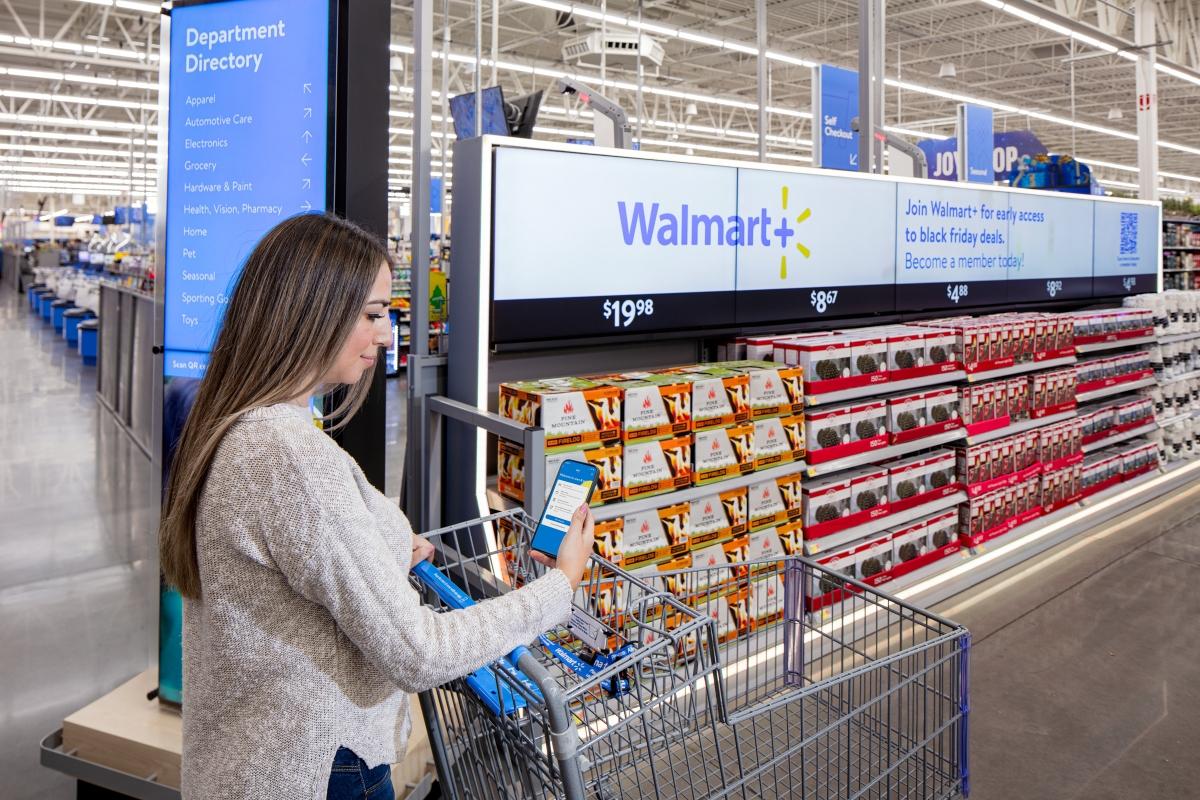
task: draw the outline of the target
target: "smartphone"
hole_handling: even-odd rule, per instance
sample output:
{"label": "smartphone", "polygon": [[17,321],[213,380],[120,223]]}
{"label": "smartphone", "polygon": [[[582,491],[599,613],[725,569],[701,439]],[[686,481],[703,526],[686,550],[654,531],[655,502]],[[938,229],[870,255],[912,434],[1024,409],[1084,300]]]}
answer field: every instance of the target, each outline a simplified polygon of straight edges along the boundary
{"label": "smartphone", "polygon": [[599,470],[596,465],[570,460],[561,464],[540,519],[534,533],[531,544],[531,548],[556,559],[563,538],[571,523],[572,516],[579,506],[588,503],[596,486]]}

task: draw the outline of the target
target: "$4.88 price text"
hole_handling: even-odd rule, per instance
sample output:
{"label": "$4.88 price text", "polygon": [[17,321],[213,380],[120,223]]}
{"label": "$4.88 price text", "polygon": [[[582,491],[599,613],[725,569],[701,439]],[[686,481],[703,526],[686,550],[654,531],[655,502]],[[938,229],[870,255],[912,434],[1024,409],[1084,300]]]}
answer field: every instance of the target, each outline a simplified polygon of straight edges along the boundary
{"label": "$4.88 price text", "polygon": [[654,299],[645,298],[646,299],[606,300],[602,304],[603,315],[606,320],[611,320],[614,328],[628,327],[640,317],[654,315]]}

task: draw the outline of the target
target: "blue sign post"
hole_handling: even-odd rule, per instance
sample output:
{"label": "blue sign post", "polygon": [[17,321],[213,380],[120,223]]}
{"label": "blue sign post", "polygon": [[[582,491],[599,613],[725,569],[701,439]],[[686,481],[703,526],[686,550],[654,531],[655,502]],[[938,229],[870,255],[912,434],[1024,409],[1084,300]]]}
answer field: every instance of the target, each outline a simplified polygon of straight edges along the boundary
{"label": "blue sign post", "polygon": [[330,22],[330,0],[235,0],[175,7],[170,16],[169,113],[164,278],[165,376],[201,377],[236,278],[253,247],[269,229],[288,216],[327,208]]}
{"label": "blue sign post", "polygon": [[960,181],[983,183],[993,183],[993,111],[989,108],[968,104],[960,104],[958,108],[959,164],[963,166],[958,175]]}
{"label": "blue sign post", "polygon": [[853,171],[858,171],[859,134],[852,130],[852,120],[858,114],[859,102],[859,84],[857,71],[822,64],[817,66],[813,88],[814,128],[814,166]]}

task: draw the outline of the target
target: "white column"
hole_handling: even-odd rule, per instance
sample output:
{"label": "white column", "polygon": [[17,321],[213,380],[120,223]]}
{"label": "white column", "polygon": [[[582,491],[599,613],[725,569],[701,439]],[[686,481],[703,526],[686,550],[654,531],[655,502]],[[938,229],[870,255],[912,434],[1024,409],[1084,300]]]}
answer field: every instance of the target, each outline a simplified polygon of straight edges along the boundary
{"label": "white column", "polygon": [[1157,200],[1159,196],[1158,187],[1159,157],[1158,152],[1158,105],[1156,71],[1156,48],[1152,46],[1157,40],[1156,27],[1156,8],[1154,0],[1137,0],[1134,7],[1135,15],[1135,43],[1141,47],[1136,67],[1139,196],[1143,199]]}

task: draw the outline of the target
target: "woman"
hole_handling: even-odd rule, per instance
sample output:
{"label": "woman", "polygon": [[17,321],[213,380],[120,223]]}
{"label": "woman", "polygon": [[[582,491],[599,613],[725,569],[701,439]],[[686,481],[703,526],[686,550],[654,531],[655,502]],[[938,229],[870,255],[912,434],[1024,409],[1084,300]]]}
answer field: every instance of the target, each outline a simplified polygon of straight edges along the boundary
{"label": "woman", "polygon": [[414,533],[400,510],[369,484],[353,459],[312,423],[310,398],[339,385],[351,386],[346,401],[329,416],[343,424],[362,404],[380,347],[389,342],[391,273],[388,252],[377,240],[352,224],[330,216],[308,215],[286,220],[267,234],[250,255],[235,290],[172,464],[159,539],[165,578],[184,596],[184,725],[181,790],[185,800],[237,798],[392,798],[389,765],[402,755],[410,728],[406,696],[469,673],[565,620],[592,547],[593,522],[587,508],[579,508],[555,565],[524,588],[466,610],[439,614],[424,606],[407,581],[410,563],[433,556],[433,545]]}

